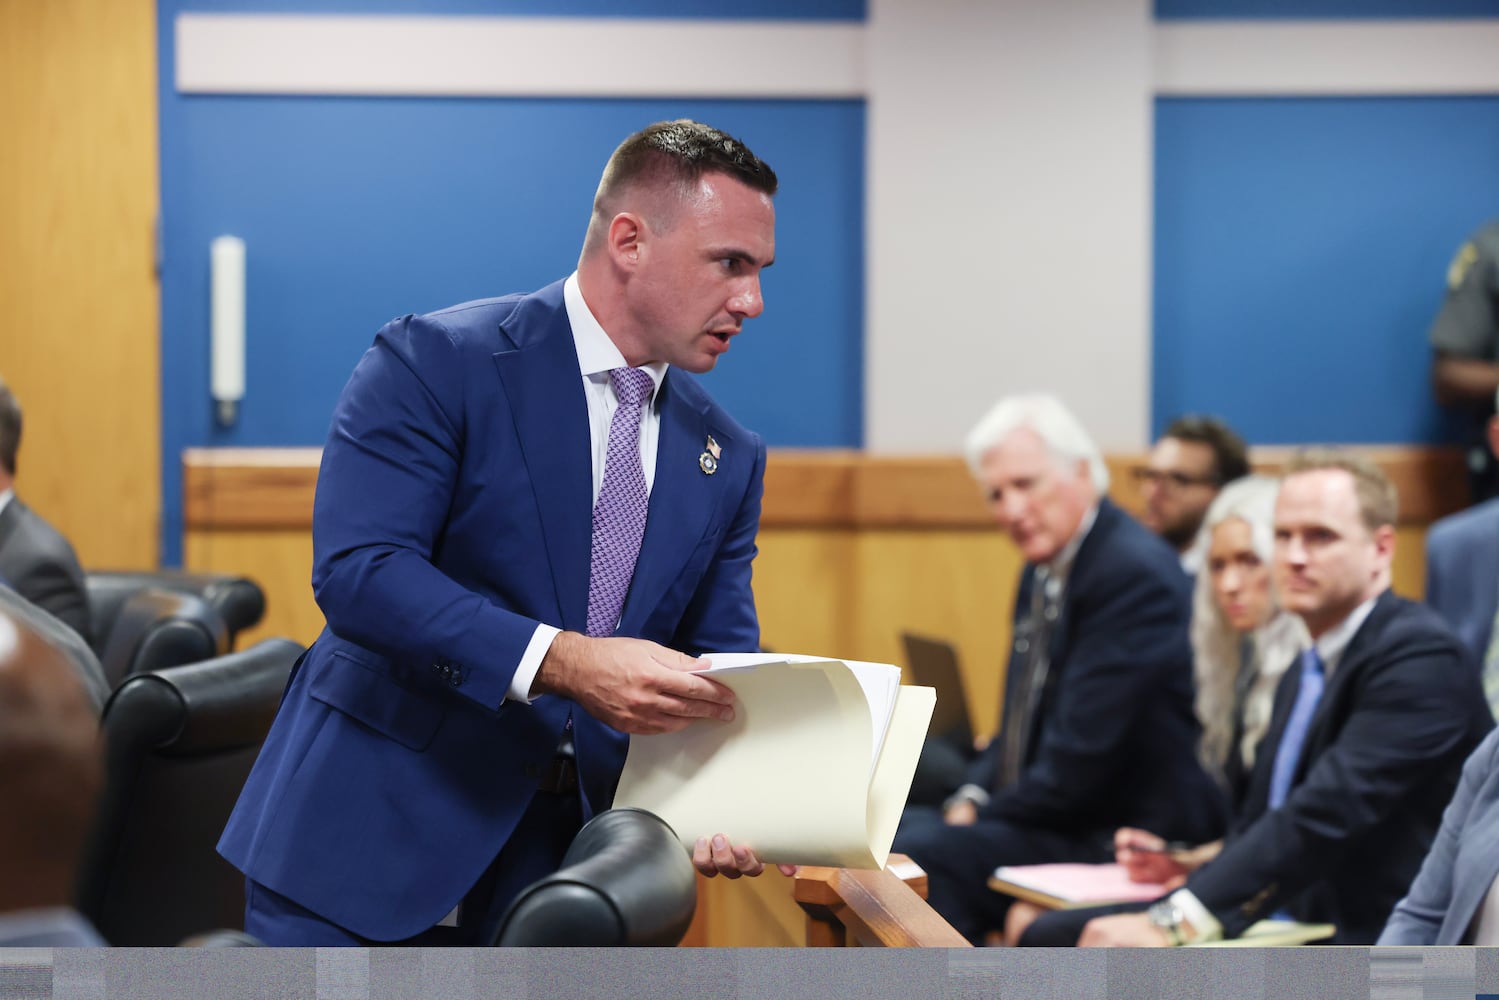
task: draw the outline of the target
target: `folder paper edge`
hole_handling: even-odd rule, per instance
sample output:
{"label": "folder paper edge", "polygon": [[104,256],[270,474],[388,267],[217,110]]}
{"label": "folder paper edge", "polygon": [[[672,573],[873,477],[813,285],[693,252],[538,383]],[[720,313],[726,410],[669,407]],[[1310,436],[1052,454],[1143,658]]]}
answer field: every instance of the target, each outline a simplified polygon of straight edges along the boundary
{"label": "folder paper edge", "polygon": [[[821,701],[816,709],[830,713],[826,721],[798,738],[795,745],[806,748],[799,756],[783,746],[766,746],[761,736],[741,730],[718,746],[716,753],[729,755],[711,765],[701,759],[692,771],[683,770],[683,751],[713,731],[693,728],[725,724],[708,721],[696,722],[680,733],[633,738],[614,804],[651,810],[671,825],[689,851],[697,836],[720,832],[754,849],[764,862],[875,869],[884,867],[907,798],[935,702],[933,689],[899,686],[879,755],[871,766],[873,739],[869,702],[851,668],[841,660],[801,658],[752,665],[716,678],[752,701],[747,715],[777,711],[766,690],[774,685],[772,673],[746,685],[743,679],[753,671],[804,670],[823,678],[827,687],[813,684],[804,672],[793,686]],[[763,775],[760,756],[782,761],[779,774]],[[746,777],[747,786],[720,780],[733,761],[732,772]],[[676,762],[675,776],[653,772],[667,761]],[[721,818],[721,829],[701,830],[709,815]],[[758,829],[761,835],[736,838],[735,829]],[[829,808],[847,815],[826,816]],[[828,733],[840,735],[829,745]],[[711,770],[719,780],[703,776]]]}

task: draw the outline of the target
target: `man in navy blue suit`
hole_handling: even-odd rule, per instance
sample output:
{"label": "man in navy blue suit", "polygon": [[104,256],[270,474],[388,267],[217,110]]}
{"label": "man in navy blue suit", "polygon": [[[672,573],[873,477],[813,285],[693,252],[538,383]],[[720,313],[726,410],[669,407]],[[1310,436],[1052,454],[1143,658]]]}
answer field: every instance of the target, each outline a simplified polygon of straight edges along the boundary
{"label": "man in navy blue suit", "polygon": [[[734,138],[697,122],[658,122],[625,140],[604,168],[576,273],[536,292],[474,302],[389,323],[358,365],[338,403],[323,456],[314,511],[314,589],[328,626],[298,665],[267,741],[220,842],[220,851],[247,875],[247,930],[269,944],[484,943],[518,889],[555,869],[581,822],[610,805],[629,733],[671,732],[701,718],[731,719],[732,694],[696,673],[703,651],[758,649],[758,626],[750,585],[766,457],[763,442],[717,406],[686,372],[707,372],[762,306],[760,273],[774,258],[774,172]],[[718,836],[697,846],[693,861],[704,874],[759,874],[754,854]]]}
{"label": "man in navy blue suit", "polygon": [[969,434],[968,460],[997,520],[1026,558],[1015,608],[1014,650],[1006,676],[1004,715],[999,733],[969,770],[968,781],[939,811],[909,808],[894,846],[928,871],[930,903],[975,944],[1002,925],[1011,900],[987,887],[988,876],[998,865],[1108,861],[1113,831],[1119,827],[1158,824],[1175,840],[1219,834],[1226,809],[1217,790],[1198,764],[1189,643],[1190,586],[1171,547],[1105,498],[1109,474],[1091,438],[1059,401],[1047,395],[1003,399]]}

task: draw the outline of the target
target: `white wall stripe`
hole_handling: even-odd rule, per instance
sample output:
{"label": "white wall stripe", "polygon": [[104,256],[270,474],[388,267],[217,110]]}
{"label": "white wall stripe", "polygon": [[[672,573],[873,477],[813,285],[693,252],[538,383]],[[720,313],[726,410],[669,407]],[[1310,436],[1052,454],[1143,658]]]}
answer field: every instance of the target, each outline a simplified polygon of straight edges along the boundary
{"label": "white wall stripe", "polygon": [[[538,96],[854,98],[868,94],[865,24],[836,22],[414,16],[264,15],[187,13],[177,17],[176,87],[180,92],[448,96]],[[1158,22],[1153,27],[1154,93],[1170,96],[1349,96],[1499,93],[1499,19],[1470,20]]]}
{"label": "white wall stripe", "polygon": [[1353,96],[1499,93],[1499,19],[1367,22],[1160,22],[1155,29],[1155,90],[1158,95],[1185,96]]}
{"label": "white wall stripe", "polygon": [[182,93],[226,93],[454,96],[533,96],[839,98],[860,97],[865,91],[863,25],[839,22],[543,18],[434,16],[428,17],[264,15],[185,13],[176,22],[176,87]]}

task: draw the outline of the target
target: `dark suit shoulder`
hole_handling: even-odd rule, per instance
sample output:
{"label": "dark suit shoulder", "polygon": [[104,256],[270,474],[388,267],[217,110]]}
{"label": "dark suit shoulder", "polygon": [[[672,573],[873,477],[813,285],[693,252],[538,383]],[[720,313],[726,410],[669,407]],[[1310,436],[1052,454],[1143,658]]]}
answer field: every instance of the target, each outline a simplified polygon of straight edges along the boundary
{"label": "dark suit shoulder", "polygon": [[78,562],[73,548],[66,538],[41,516],[22,503],[19,498],[13,498],[7,509],[7,516],[13,520],[13,528],[0,547],[5,563],[40,561],[61,562],[76,567]]}
{"label": "dark suit shoulder", "polygon": [[439,327],[460,350],[470,346],[493,353],[498,350],[524,349],[549,334],[567,329],[563,289],[564,282],[560,280],[536,291],[468,301],[425,314],[404,317],[392,322]]}
{"label": "dark suit shoulder", "polygon": [[1385,591],[1350,645],[1350,651],[1369,649],[1380,659],[1391,659],[1415,653],[1428,652],[1434,653],[1449,652],[1458,657],[1466,655],[1461,642],[1448,623],[1432,608]]}
{"label": "dark suit shoulder", "polygon": [[1097,519],[1080,549],[1068,586],[1076,593],[1083,594],[1093,591],[1159,592],[1180,600],[1190,599],[1190,581],[1181,568],[1177,554],[1161,539],[1112,502],[1104,498],[1100,503]]}
{"label": "dark suit shoulder", "polygon": [[1429,530],[1426,543],[1427,551],[1458,551],[1468,546],[1475,539],[1492,540],[1499,536],[1499,497],[1450,515],[1435,522]]}

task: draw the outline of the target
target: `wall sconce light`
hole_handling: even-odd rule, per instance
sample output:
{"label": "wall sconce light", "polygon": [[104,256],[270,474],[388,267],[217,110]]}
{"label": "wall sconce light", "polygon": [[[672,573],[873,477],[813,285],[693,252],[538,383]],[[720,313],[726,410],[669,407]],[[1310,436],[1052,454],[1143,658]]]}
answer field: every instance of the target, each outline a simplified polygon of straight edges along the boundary
{"label": "wall sconce light", "polygon": [[245,243],[241,238],[225,235],[211,241],[211,394],[216,403],[216,414],[219,425],[227,427],[236,423],[239,404],[245,393]]}

